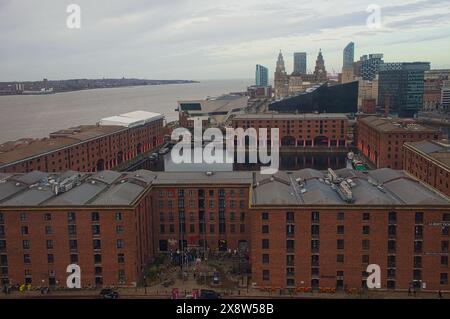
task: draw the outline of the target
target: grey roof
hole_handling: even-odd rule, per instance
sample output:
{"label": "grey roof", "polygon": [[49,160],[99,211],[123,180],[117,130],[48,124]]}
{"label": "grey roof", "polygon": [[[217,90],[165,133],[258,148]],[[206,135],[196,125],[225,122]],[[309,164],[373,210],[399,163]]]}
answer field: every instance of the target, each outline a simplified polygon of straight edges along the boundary
{"label": "grey roof", "polygon": [[216,184],[251,184],[252,180],[252,172],[215,172],[209,176],[204,172],[157,172],[157,177],[153,184],[155,185],[176,184],[209,184],[207,183]]}
{"label": "grey roof", "polygon": [[[216,172],[209,174],[202,172],[154,172],[143,170],[125,173],[106,171],[94,174],[90,173],[67,172],[62,174],[36,172],[25,174],[4,175],[0,183],[0,207],[30,207],[37,206],[44,207],[67,206],[130,206],[153,185],[159,186],[176,185],[184,186],[205,184],[223,186],[239,184],[252,189],[252,206],[277,206],[329,205],[333,206],[352,205],[400,205],[438,205],[450,207],[450,199],[401,171],[385,168],[372,171],[367,174],[349,169],[336,170],[339,181],[331,181],[327,173],[312,169],[304,169],[291,172],[281,171],[273,175],[263,175],[258,172]],[[55,194],[55,186],[70,177],[77,178],[72,188],[59,194]],[[346,200],[339,183],[346,180],[351,192],[351,200]]]}
{"label": "grey roof", "polygon": [[[35,172],[24,174],[17,174],[6,176],[0,183],[0,207],[23,207],[40,206],[45,207],[68,206],[125,206],[132,205],[138,197],[146,191],[152,183],[156,175],[149,171],[142,170],[131,173],[120,173],[112,171],[105,171],[98,173],[81,173],[70,171],[61,174],[55,173],[49,173]],[[70,190],[55,192],[55,186],[67,179],[74,176],[78,177]]]}
{"label": "grey roof", "polygon": [[233,119],[240,120],[268,120],[272,119],[279,120],[287,120],[306,119],[304,120],[313,119],[348,119],[347,115],[340,113],[319,113],[321,114],[311,113],[298,114],[292,113],[248,113],[246,114],[237,114]]}
{"label": "grey roof", "polygon": [[335,171],[338,177],[346,181],[351,180],[352,203],[344,200],[338,185],[330,181],[326,172],[308,169],[291,172],[280,172],[273,176],[257,177],[257,183],[253,185],[252,200],[253,205],[270,205],[274,204],[295,205],[409,205],[450,205],[450,199],[427,186],[414,179],[402,171],[397,171],[386,168],[372,171],[368,174],[348,169],[344,169]]}

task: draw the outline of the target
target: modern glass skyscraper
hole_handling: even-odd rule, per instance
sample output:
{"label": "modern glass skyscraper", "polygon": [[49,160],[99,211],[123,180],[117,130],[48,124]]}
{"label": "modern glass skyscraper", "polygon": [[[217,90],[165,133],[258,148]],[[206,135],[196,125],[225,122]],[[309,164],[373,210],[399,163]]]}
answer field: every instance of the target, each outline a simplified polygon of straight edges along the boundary
{"label": "modern glass skyscraper", "polygon": [[351,42],[344,48],[343,55],[343,69],[351,69],[353,68],[354,58],[354,52],[355,46],[353,42]]}
{"label": "modern glass skyscraper", "polygon": [[410,63],[384,63],[379,66],[379,79],[378,98],[379,104],[383,107],[389,108],[390,113],[396,113],[400,117],[415,117],[423,105],[424,85],[424,72],[430,70],[430,62],[412,62]]}
{"label": "modern glass skyscraper", "polygon": [[307,72],[307,56],[306,52],[295,52],[294,55],[294,73],[299,74],[306,74]]}
{"label": "modern glass skyscraper", "polygon": [[369,54],[368,56],[366,55],[362,56],[360,62],[361,62],[361,66],[360,73],[363,80],[369,81],[373,81],[378,73],[379,69],[379,66],[384,63],[383,58],[383,54]]}
{"label": "modern glass skyscraper", "polygon": [[261,65],[257,64],[256,67],[255,78],[256,78],[255,82],[256,86],[265,87],[269,85],[268,76],[268,68],[265,67]]}

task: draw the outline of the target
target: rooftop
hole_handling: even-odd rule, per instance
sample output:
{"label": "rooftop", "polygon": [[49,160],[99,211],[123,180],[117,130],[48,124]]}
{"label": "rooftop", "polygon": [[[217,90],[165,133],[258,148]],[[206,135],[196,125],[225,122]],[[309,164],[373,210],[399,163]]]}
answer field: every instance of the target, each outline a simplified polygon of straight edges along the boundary
{"label": "rooftop", "polygon": [[321,113],[319,114],[313,113],[298,114],[290,113],[292,114],[286,113],[259,113],[255,114],[239,114],[234,117],[234,119],[239,120],[247,120],[251,119],[260,120],[264,119],[265,120],[273,119],[284,120],[300,120],[305,119],[303,120],[314,119],[338,119],[343,120],[349,118],[345,114],[339,113]]}
{"label": "rooftop", "polygon": [[159,120],[164,118],[164,116],[158,113],[149,112],[145,111],[139,111],[141,110],[122,114],[101,119],[100,121],[100,125],[114,125],[126,127],[133,127],[143,125],[154,121]]}
{"label": "rooftop", "polygon": [[431,141],[425,140],[418,142],[409,142],[404,144],[423,153],[431,157],[441,164],[441,165],[445,166],[450,169],[450,140]]}
{"label": "rooftop", "polygon": [[227,113],[234,110],[243,109],[247,107],[248,100],[247,96],[229,94],[213,98],[209,98],[202,100],[188,100],[178,101],[179,109],[188,112],[193,115],[197,114],[198,115],[202,114],[217,113],[215,112]]}
{"label": "rooftop", "polygon": [[358,119],[359,122],[362,122],[378,131],[383,132],[406,133],[413,132],[436,133],[438,130],[419,124],[412,119],[397,119],[389,118],[374,116],[366,116]]}
{"label": "rooftop", "polygon": [[333,181],[328,173],[311,169],[307,169],[291,172],[280,172],[273,176],[258,175],[253,186],[253,205],[269,206],[275,203],[281,205],[366,205],[394,205],[398,206],[415,205],[450,205],[450,199],[412,178],[404,172],[383,168],[365,174],[349,169],[342,169],[334,172],[338,179]]}
{"label": "rooftop", "polygon": [[72,145],[124,130],[127,127],[132,127],[145,124],[165,117],[160,114],[143,111],[136,111],[103,119],[102,119],[98,125],[82,125],[57,131],[50,134],[50,138],[34,139],[22,139],[15,141],[10,141],[0,145],[0,166],[13,163],[21,160],[28,159]]}
{"label": "rooftop", "polygon": [[37,171],[25,174],[13,174],[5,176],[0,176],[0,207],[31,207],[38,206],[42,207],[77,206],[131,206],[145,192],[155,179],[156,175],[149,171],[140,170],[132,173],[120,173],[112,171],[105,171],[98,173],[82,173],[70,171],[63,173],[45,173]]}
{"label": "rooftop", "polygon": [[216,172],[212,173],[196,172],[154,172],[142,170],[126,173],[120,173],[112,171],[105,171],[98,173],[82,173],[70,171],[63,173],[45,173],[37,171],[25,174],[0,174],[0,208],[17,207],[29,207],[122,206],[133,206],[136,200],[152,186],[188,187],[192,185],[210,185],[223,186],[240,185],[251,188],[251,206],[313,206],[317,205],[346,206],[358,205],[371,206],[450,206],[450,199],[401,171],[385,168],[372,171],[367,174],[348,169],[325,172],[312,169],[304,169],[292,172],[281,171],[274,175],[262,175],[258,172]]}

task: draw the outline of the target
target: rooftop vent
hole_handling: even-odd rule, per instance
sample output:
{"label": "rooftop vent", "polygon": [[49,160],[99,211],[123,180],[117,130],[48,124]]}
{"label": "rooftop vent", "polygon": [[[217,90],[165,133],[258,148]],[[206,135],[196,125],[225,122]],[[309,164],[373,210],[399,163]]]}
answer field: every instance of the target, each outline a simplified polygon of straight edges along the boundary
{"label": "rooftop vent", "polygon": [[212,176],[213,174],[213,172],[211,171],[207,171],[205,174],[208,176]]}

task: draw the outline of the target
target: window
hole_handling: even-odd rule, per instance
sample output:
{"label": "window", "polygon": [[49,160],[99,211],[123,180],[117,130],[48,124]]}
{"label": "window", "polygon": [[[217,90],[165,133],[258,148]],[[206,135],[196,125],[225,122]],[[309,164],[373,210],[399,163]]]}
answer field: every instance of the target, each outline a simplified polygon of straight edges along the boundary
{"label": "window", "polygon": [[76,214],[73,212],[68,212],[68,221],[69,223],[77,221],[76,220]]}
{"label": "window", "polygon": [[423,242],[421,241],[415,241],[414,244],[414,252],[417,253],[421,253],[423,249]]}
{"label": "window", "polygon": [[46,213],[45,215],[44,213],[43,219],[44,217],[44,221],[51,221],[52,219],[52,214],[50,213]]}
{"label": "window", "polygon": [[102,255],[100,254],[95,254],[94,257],[94,263],[96,264],[100,264],[102,261]]}
{"label": "window", "polygon": [[263,239],[262,242],[262,249],[269,249],[269,239]]}
{"label": "window", "polygon": [[269,213],[267,212],[263,212],[262,215],[262,220],[269,220]]}
{"label": "window", "polygon": [[69,240],[69,246],[71,250],[76,250],[77,248],[77,240]]}
{"label": "window", "polygon": [[262,263],[267,264],[270,262],[269,254],[263,254],[262,257]]}
{"label": "window", "polygon": [[124,269],[119,269],[118,274],[119,284],[124,284],[126,282],[125,271]]}
{"label": "window", "polygon": [[28,214],[26,213],[21,213],[20,216],[20,221],[27,221],[28,219]]}
{"label": "window", "polygon": [[338,212],[337,215],[337,220],[344,220],[344,213],[342,212]]}
{"label": "window", "polygon": [[423,212],[416,212],[415,215],[415,223],[418,224],[423,224]]}
{"label": "window", "polygon": [[71,254],[70,257],[70,262],[71,264],[75,264],[78,263],[78,255],[74,254]]}
{"label": "window", "polygon": [[210,232],[212,235],[215,231],[215,225],[214,224],[210,224]]}
{"label": "window", "polygon": [[337,234],[341,234],[340,235],[344,234],[344,226],[342,225],[338,225],[337,228]]}
{"label": "window", "polygon": [[0,213],[0,224],[3,224],[4,222],[4,217],[3,213]]}
{"label": "window", "polygon": [[118,263],[120,264],[124,264],[125,262],[125,255],[123,253],[119,253],[121,254],[118,254]]}
{"label": "window", "polygon": [[123,234],[124,232],[124,226],[120,225],[118,226],[116,226],[116,234]]}
{"label": "window", "polygon": [[101,249],[101,240],[93,240],[93,247],[96,251],[97,250]]}
{"label": "window", "polygon": [[363,235],[369,235],[370,233],[370,226],[366,225],[364,225],[362,231]]}
{"label": "window", "polygon": [[21,229],[21,235],[28,235],[28,226],[22,226]]}
{"label": "window", "polygon": [[443,285],[447,285],[448,283],[448,273],[441,273],[440,276],[440,284]]}
{"label": "window", "polygon": [[68,225],[68,231],[69,235],[75,235],[77,234],[76,225]]}
{"label": "window", "polygon": [[312,222],[319,222],[320,217],[320,213],[318,212],[312,212],[311,214],[311,218]]}
{"label": "window", "polygon": [[245,224],[240,224],[240,231],[241,235],[243,233],[245,233]]}
{"label": "window", "polygon": [[369,255],[362,255],[362,263],[365,264],[369,264]]}
{"label": "window", "polygon": [[415,237],[416,239],[420,239],[423,238],[423,226],[417,226],[416,224],[415,229]]}
{"label": "window", "polygon": [[92,233],[94,236],[99,235],[100,235],[100,225],[99,225],[95,224],[97,225],[92,225]]}
{"label": "window", "polygon": [[311,258],[311,266],[319,266],[319,255],[312,255]]}
{"label": "window", "polygon": [[270,279],[270,271],[268,270],[263,270],[263,281],[269,281]]}
{"label": "window", "polygon": [[293,240],[287,240],[286,243],[286,248],[288,252],[290,252],[294,251],[295,245],[295,241]]}
{"label": "window", "polygon": [[100,218],[100,216],[98,212],[92,212],[91,217],[91,221],[94,222],[99,222]]}
{"label": "window", "polygon": [[120,239],[118,239],[117,242],[117,248],[120,249],[124,248],[124,240]]}
{"label": "window", "polygon": [[47,249],[53,249],[54,247],[53,240],[47,240],[46,243]]}
{"label": "window", "polygon": [[51,235],[53,233],[52,230],[52,226],[46,225],[45,228],[45,234],[47,235]]}
{"label": "window", "polygon": [[370,248],[370,241],[368,240],[362,240],[362,249],[365,250],[369,250]]}
{"label": "window", "polygon": [[293,237],[295,233],[295,226],[293,224],[290,224],[286,225],[286,233],[288,237]]}
{"label": "window", "polygon": [[397,221],[397,216],[396,212],[389,212],[388,217],[389,224],[395,224]]}
{"label": "window", "polygon": [[287,212],[286,215],[286,222],[289,223],[293,223],[294,221],[294,213],[292,212]]}
{"label": "window", "polygon": [[344,240],[340,239],[338,239],[337,242],[337,249],[344,249]]}
{"label": "window", "polygon": [[389,240],[388,243],[388,252],[391,253],[395,253],[396,251],[396,241],[394,240]]}
{"label": "window", "polygon": [[363,221],[369,221],[370,219],[370,213],[363,213]]}
{"label": "window", "polygon": [[116,215],[116,221],[122,221],[123,219],[123,214],[121,212],[117,212]]}
{"label": "window", "polygon": [[422,257],[420,256],[414,256],[414,268],[422,268]]}
{"label": "window", "polygon": [[388,256],[388,267],[395,268],[396,266],[396,256]]}
{"label": "window", "polygon": [[311,225],[311,233],[313,237],[315,237],[319,236],[319,234],[320,230],[319,225]]}
{"label": "window", "polygon": [[444,266],[448,266],[448,256],[441,256],[441,265]]}
{"label": "window", "polygon": [[392,237],[396,236],[396,226],[394,225],[389,225],[388,228],[388,235]]}
{"label": "window", "polygon": [[449,251],[449,241],[442,241],[441,244],[441,252],[446,253],[450,252]]}
{"label": "window", "polygon": [[264,234],[268,234],[269,232],[269,225],[262,225],[262,233]]}
{"label": "window", "polygon": [[54,262],[54,255],[52,254],[48,254],[47,256],[47,260],[48,264],[53,264]]}
{"label": "window", "polygon": [[29,254],[24,254],[24,264],[31,264],[31,258]]}
{"label": "window", "polygon": [[344,255],[342,254],[338,254],[336,259],[337,263],[344,263]]}
{"label": "window", "polygon": [[28,249],[30,248],[30,244],[29,240],[23,240],[23,249]]}

